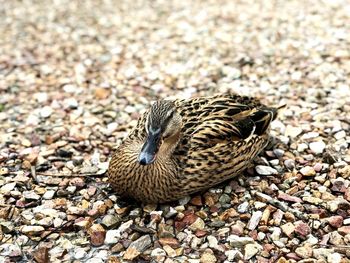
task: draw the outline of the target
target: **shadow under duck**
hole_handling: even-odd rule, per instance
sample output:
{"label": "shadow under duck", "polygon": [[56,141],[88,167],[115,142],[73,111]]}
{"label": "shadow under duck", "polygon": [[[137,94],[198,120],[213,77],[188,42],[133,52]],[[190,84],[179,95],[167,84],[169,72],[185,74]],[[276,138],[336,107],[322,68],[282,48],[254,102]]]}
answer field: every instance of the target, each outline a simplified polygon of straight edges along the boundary
{"label": "shadow under duck", "polygon": [[268,129],[269,125],[276,117],[278,108],[268,107],[262,104],[256,99],[248,97],[230,94],[171,101],[167,100],[156,101],[140,118],[136,126],[118,148],[113,155],[109,165],[108,174],[110,183],[117,193],[124,196],[133,198],[144,203],[160,203],[175,200],[192,193],[207,189],[237,175],[244,170],[267,144],[269,140]]}

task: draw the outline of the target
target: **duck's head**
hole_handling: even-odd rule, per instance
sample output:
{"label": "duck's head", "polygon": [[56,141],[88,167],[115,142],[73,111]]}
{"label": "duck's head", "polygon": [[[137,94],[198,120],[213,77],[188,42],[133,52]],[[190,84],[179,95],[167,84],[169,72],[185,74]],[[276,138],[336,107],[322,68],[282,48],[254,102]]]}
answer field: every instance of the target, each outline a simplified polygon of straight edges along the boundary
{"label": "duck's head", "polygon": [[156,101],[151,107],[146,118],[145,129],[147,136],[144,144],[138,157],[138,160],[141,165],[148,165],[152,163],[156,160],[157,153],[163,148],[165,152],[173,147],[171,146],[176,146],[177,141],[181,128],[182,121],[180,116],[176,110],[174,102],[165,100],[160,101]]}

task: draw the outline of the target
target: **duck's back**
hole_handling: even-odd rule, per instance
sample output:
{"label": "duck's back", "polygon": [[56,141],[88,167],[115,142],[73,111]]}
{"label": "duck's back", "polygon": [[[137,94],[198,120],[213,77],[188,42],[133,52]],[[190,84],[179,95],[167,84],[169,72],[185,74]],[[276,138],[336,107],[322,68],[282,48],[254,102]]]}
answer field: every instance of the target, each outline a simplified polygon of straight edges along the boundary
{"label": "duck's back", "polygon": [[187,192],[195,192],[201,189],[207,188],[228,179],[245,169],[247,166],[266,145],[269,137],[267,132],[270,122],[276,117],[277,109],[266,107],[257,100],[249,97],[243,97],[236,95],[220,95],[206,98],[197,98],[190,100],[178,100],[176,103],[178,110],[183,119],[182,134],[182,138],[174,154],[181,169],[182,185],[178,187]]}

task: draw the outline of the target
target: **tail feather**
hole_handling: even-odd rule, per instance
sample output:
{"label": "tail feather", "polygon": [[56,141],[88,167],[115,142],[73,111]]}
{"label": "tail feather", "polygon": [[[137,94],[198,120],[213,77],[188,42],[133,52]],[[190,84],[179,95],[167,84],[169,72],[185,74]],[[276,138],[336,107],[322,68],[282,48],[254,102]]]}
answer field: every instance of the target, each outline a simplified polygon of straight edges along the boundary
{"label": "tail feather", "polygon": [[251,118],[255,124],[256,127],[255,132],[257,135],[261,135],[266,132],[271,122],[276,119],[277,116],[280,109],[282,109],[287,105],[283,105],[276,108],[270,107],[263,107],[258,110],[254,113],[252,114]]}

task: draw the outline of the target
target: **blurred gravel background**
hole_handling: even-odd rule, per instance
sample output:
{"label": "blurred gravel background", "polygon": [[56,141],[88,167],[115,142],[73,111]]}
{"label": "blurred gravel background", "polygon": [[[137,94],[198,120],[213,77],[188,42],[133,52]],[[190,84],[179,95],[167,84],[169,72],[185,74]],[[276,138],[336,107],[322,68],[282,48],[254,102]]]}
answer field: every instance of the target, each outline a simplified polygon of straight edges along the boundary
{"label": "blurred gravel background", "polygon": [[[0,6],[0,262],[128,262],[256,262],[349,262],[350,252],[350,86],[350,2],[345,0],[327,1],[240,1],[106,1],[11,1],[1,0]],[[271,128],[276,143],[255,162],[257,166],[239,177],[200,195],[188,197],[171,204],[159,206],[120,205],[119,199],[108,186],[104,175],[110,155],[152,100],[161,98],[209,95],[226,91],[255,96],[270,105],[287,104],[287,108]],[[89,177],[80,173],[93,173]]]}

